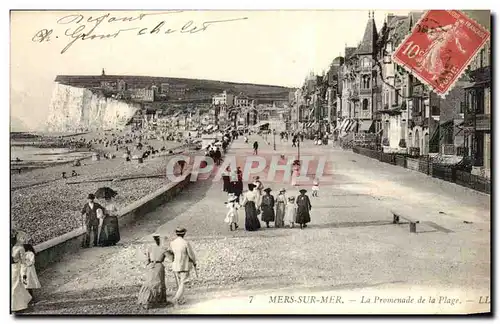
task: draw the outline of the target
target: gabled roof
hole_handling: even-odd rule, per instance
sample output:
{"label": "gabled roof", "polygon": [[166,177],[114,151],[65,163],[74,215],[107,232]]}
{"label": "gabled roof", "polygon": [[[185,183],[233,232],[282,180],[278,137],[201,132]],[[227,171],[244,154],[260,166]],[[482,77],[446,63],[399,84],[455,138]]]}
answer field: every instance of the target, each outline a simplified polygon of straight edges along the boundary
{"label": "gabled roof", "polygon": [[373,18],[369,18],[369,19],[365,28],[365,30],[362,42],[361,42],[356,51],[356,54],[360,55],[361,54],[372,54],[376,51],[375,47],[378,36],[376,27],[375,22]]}
{"label": "gabled roof", "polygon": [[356,47],[346,47],[345,50],[345,55],[347,59],[351,58],[355,53],[356,51]]}
{"label": "gabled roof", "polygon": [[389,40],[392,41],[395,46],[399,45],[399,43],[403,41],[406,36],[410,33],[413,26],[417,23],[419,18],[422,16],[422,12],[412,12],[405,16],[393,16],[391,20],[388,20],[389,34]]}

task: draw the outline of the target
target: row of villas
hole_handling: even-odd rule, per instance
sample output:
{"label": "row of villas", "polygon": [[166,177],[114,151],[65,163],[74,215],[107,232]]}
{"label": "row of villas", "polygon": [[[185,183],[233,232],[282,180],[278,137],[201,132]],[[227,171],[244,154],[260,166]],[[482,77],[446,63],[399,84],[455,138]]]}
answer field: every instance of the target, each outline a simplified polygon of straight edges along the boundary
{"label": "row of villas", "polygon": [[[373,139],[373,146],[389,153],[405,153],[417,156],[427,156],[440,158],[448,163],[456,163],[464,159],[473,164],[472,173],[490,178],[491,160],[491,51],[489,42],[483,47],[464,73],[444,99],[440,98],[427,87],[392,61],[392,55],[397,47],[411,31],[421,16],[422,12],[412,12],[407,15],[388,15],[381,29],[377,31],[373,12],[369,14],[362,40],[357,47],[346,47],[344,57],[337,57],[323,76],[309,75],[303,86],[294,93],[292,113],[292,124],[319,131],[331,131],[339,141],[354,140],[360,136]],[[474,17],[488,29],[491,21]]]}
{"label": "row of villas", "polygon": [[235,95],[225,90],[222,93],[214,95],[212,98],[212,105],[231,106],[239,107],[248,106],[254,106],[255,102],[256,101],[249,98],[249,97],[243,94]]}

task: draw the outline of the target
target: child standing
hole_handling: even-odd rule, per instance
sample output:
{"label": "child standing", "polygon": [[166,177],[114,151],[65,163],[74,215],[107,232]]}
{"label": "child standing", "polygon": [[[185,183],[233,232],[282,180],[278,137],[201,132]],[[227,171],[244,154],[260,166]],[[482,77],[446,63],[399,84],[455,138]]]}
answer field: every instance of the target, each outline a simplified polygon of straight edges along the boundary
{"label": "child standing", "polygon": [[289,224],[291,228],[293,228],[296,221],[297,211],[297,207],[295,203],[295,197],[289,197],[288,199],[288,203],[286,206],[285,219],[285,224]]}
{"label": "child standing", "polygon": [[24,285],[32,297],[32,302],[35,298],[34,294],[32,289],[37,289],[42,288],[38,278],[35,267],[35,252],[33,246],[30,244],[24,244],[25,254],[24,262],[21,267],[21,271]]}
{"label": "child standing", "polygon": [[318,196],[319,190],[319,179],[317,178],[315,178],[313,182],[312,193],[312,197],[320,197]]}
{"label": "child standing", "polygon": [[233,226],[234,224],[234,229],[235,231],[238,227],[237,222],[238,224],[238,212],[239,206],[237,201],[238,199],[237,197],[233,195],[229,195],[228,202],[226,202],[227,207],[228,211],[226,215],[225,222],[229,224],[230,231],[233,231]]}

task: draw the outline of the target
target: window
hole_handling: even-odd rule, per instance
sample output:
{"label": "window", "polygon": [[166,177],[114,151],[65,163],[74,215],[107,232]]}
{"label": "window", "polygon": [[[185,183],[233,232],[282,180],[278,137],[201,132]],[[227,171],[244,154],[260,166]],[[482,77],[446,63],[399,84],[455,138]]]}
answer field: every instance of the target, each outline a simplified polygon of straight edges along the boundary
{"label": "window", "polygon": [[432,111],[432,116],[436,116],[440,115],[440,111],[439,106],[437,106],[433,105],[432,108],[431,113]]}
{"label": "window", "polygon": [[398,105],[399,104],[400,90],[395,90],[394,103],[396,105]]}
{"label": "window", "polygon": [[479,68],[483,68],[481,67],[485,66],[484,57],[485,59],[484,55],[485,57],[485,52],[484,48],[482,49],[481,50],[479,56]]}
{"label": "window", "polygon": [[362,85],[363,89],[369,89],[370,87],[370,76],[366,75],[363,75],[362,80]]}
{"label": "window", "polygon": [[459,105],[459,114],[464,114],[465,110],[465,102],[460,102]]}
{"label": "window", "polygon": [[368,101],[369,100],[365,99],[363,101],[362,107],[363,105],[362,109],[364,110],[368,110]]}
{"label": "window", "polygon": [[370,59],[366,57],[365,57],[362,62],[362,66],[365,67],[370,67]]}

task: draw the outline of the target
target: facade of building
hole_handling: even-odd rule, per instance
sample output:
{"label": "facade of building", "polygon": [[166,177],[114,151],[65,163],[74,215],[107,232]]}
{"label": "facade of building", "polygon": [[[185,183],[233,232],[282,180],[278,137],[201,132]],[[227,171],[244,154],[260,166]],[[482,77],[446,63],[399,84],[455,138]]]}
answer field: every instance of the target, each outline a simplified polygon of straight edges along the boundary
{"label": "facade of building", "polygon": [[381,106],[380,99],[381,88],[379,85],[378,66],[377,62],[378,56],[378,35],[373,13],[369,13],[369,18],[366,25],[362,40],[357,47],[345,47],[345,61],[340,70],[339,82],[341,83],[340,100],[342,109],[340,115],[340,124],[336,129],[341,137],[357,132],[362,133],[372,133],[379,131],[377,122],[379,118],[377,112]]}
{"label": "facade of building", "polygon": [[184,84],[179,84],[161,83],[159,88],[158,91],[160,94],[167,95],[175,99],[178,99],[184,97],[187,91],[187,86]]}
{"label": "facade of building", "polygon": [[131,99],[136,101],[147,102],[153,102],[154,100],[154,91],[155,90],[142,88],[143,89],[134,89],[130,90]]}
{"label": "facade of building", "polygon": [[123,80],[119,80],[117,83],[117,90],[120,92],[126,91],[127,89],[127,83]]}
{"label": "facade of building", "polygon": [[220,94],[218,94],[212,97],[212,104],[215,105],[226,105],[230,106],[234,105],[234,95],[227,92],[228,91],[224,91]]}
{"label": "facade of building", "polygon": [[379,119],[376,129],[381,130],[382,136],[381,144],[384,152],[393,153],[406,153],[409,144],[412,131],[410,129],[412,101],[410,99],[411,83],[412,79],[408,73],[392,61],[392,56],[396,48],[411,31],[418,18],[415,14],[411,13],[406,16],[400,16],[388,15],[379,36],[378,68],[381,78],[385,82],[381,82],[381,107],[377,110]]}
{"label": "facade of building", "polygon": [[470,157],[473,167],[473,173],[481,175],[489,178],[491,167],[491,44],[488,42],[480,51],[473,61],[470,63],[468,74],[470,81],[465,87],[465,98],[464,123],[466,155]]}
{"label": "facade of building", "polygon": [[331,126],[333,130],[336,130],[339,123],[340,114],[341,110],[340,91],[339,82],[339,75],[341,68],[344,63],[344,58],[340,56],[333,60],[327,73],[327,82],[328,86],[326,94],[326,102],[327,108],[326,117],[327,123]]}
{"label": "facade of building", "polygon": [[250,104],[250,99],[246,96],[242,94],[239,95],[234,97],[234,105],[238,107],[239,106],[249,106]]}

